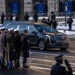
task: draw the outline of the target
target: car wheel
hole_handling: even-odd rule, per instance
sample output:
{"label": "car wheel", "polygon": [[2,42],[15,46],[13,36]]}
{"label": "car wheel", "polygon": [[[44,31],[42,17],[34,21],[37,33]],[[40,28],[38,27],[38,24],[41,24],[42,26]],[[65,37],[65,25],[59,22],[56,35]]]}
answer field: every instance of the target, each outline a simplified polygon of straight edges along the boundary
{"label": "car wheel", "polygon": [[66,50],[68,48],[60,48],[60,50]]}
{"label": "car wheel", "polygon": [[42,39],[40,40],[38,46],[39,44],[39,49],[42,50],[46,50],[46,45],[44,40]]}

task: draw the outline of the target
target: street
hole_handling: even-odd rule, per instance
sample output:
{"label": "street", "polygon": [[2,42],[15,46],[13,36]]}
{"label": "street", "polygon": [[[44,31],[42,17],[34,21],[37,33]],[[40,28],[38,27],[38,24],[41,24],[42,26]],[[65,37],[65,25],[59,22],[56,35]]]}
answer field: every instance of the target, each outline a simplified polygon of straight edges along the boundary
{"label": "street", "polygon": [[[62,50],[64,51],[60,51],[59,49],[54,49],[56,50],[52,49],[47,51],[41,51],[38,49],[34,49],[30,51],[30,56],[28,62],[28,63],[30,67],[29,69],[24,69],[21,67],[18,69],[8,70],[4,70],[0,71],[0,75],[50,75],[50,71],[53,64],[55,64],[55,62],[54,57],[59,54],[63,54],[62,53],[64,54],[64,58],[69,60],[70,63],[72,67],[73,71],[73,75],[75,75],[75,40],[70,40],[70,46],[66,51]],[[22,61],[21,59],[21,63],[22,65]]]}

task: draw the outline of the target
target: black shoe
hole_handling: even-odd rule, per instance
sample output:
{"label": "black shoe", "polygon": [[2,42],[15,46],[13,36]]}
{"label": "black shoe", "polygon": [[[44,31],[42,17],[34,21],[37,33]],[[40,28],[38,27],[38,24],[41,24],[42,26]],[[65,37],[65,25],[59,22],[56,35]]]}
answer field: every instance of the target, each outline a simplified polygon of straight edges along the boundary
{"label": "black shoe", "polygon": [[15,65],[15,68],[19,68],[20,65]]}
{"label": "black shoe", "polygon": [[29,68],[29,66],[25,65],[24,68]]}

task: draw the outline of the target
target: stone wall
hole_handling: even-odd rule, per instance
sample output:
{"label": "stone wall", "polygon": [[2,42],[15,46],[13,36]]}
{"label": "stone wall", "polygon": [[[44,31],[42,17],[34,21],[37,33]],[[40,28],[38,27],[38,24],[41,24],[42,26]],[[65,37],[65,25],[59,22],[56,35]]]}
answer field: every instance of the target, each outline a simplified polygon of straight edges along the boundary
{"label": "stone wall", "polygon": [[32,0],[24,0],[24,12],[32,12],[33,10],[33,5]]}
{"label": "stone wall", "polygon": [[5,0],[0,0],[0,16],[2,11],[3,12],[5,13]]}

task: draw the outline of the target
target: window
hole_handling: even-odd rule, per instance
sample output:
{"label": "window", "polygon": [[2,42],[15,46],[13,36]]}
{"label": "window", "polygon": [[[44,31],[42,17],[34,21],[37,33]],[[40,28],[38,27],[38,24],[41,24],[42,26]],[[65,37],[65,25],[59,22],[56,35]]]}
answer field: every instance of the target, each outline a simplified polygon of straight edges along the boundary
{"label": "window", "polygon": [[[38,14],[44,16],[42,15],[47,15],[48,10],[47,7],[48,9],[47,4],[47,0],[33,0],[33,5],[34,3],[33,7],[33,11],[38,13]],[[37,5],[37,3],[40,3],[40,5]],[[40,8],[41,8],[41,9],[40,10]],[[39,12],[40,12],[41,13],[39,13]],[[42,14],[42,12],[43,12],[43,13]]]}
{"label": "window", "polygon": [[8,25],[4,27],[7,29],[11,28],[16,29],[17,27],[17,25]]}
{"label": "window", "polygon": [[56,33],[58,32],[54,29],[49,27],[50,26],[39,25],[35,25],[36,29],[40,32],[46,31],[48,33]]}
{"label": "window", "polygon": [[33,32],[31,31],[36,31],[37,32],[36,28],[34,26],[30,26],[28,27],[29,29],[29,33]]}
{"label": "window", "polygon": [[21,31],[23,31],[28,28],[25,26],[20,25],[19,30]]}

